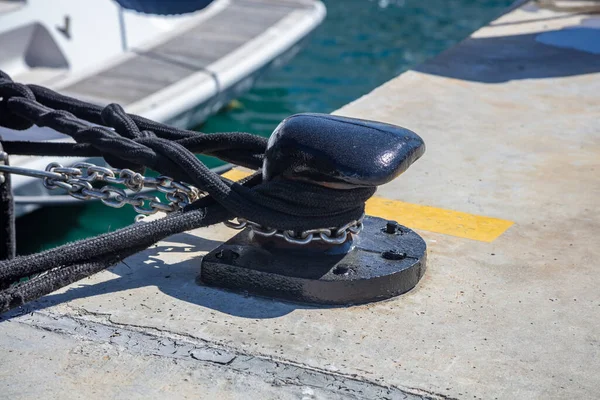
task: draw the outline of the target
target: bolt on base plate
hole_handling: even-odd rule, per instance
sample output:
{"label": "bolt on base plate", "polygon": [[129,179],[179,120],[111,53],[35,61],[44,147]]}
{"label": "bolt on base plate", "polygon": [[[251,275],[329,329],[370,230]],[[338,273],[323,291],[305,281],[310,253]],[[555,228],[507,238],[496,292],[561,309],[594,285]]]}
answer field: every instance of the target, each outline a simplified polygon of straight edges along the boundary
{"label": "bolt on base plate", "polygon": [[335,247],[284,245],[280,239],[259,238],[253,235],[250,229],[246,229],[205,256],[202,261],[201,272],[197,279],[198,283],[255,295],[297,302],[333,305],[346,305],[366,303],[391,298],[411,290],[425,273],[426,245],[423,239],[415,232],[394,222],[368,216],[363,221],[363,232],[351,241]]}

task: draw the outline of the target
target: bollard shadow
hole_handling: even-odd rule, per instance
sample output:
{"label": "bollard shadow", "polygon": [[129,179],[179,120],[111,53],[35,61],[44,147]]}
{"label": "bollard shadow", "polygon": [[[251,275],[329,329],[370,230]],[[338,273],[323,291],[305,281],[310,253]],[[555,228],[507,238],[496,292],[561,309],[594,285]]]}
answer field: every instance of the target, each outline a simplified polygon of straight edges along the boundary
{"label": "bollard shadow", "polygon": [[486,83],[501,83],[513,80],[554,78],[596,73],[600,71],[600,29],[594,25],[598,18],[590,18],[591,22],[585,20],[581,26],[569,27],[557,30],[516,35],[478,38],[474,37],[466,39],[465,41],[415,69],[420,72],[457,79]]}
{"label": "bollard shadow", "polygon": [[[59,304],[83,298],[90,298],[110,293],[126,292],[138,288],[155,286],[159,291],[168,296],[185,302],[214,310],[237,317],[256,319],[276,318],[290,313],[297,309],[324,308],[317,306],[306,305],[240,294],[197,284],[196,279],[200,272],[202,256],[207,252],[219,246],[222,242],[202,238],[186,233],[181,233],[168,238],[159,244],[135,255],[108,270],[117,276],[106,281],[90,284],[83,280],[61,293],[51,294],[4,315],[2,319],[10,319],[16,316],[40,310]],[[141,300],[153,306],[153,300],[136,297],[135,292],[124,298],[124,306],[133,305],[127,300],[132,294],[137,306]]]}

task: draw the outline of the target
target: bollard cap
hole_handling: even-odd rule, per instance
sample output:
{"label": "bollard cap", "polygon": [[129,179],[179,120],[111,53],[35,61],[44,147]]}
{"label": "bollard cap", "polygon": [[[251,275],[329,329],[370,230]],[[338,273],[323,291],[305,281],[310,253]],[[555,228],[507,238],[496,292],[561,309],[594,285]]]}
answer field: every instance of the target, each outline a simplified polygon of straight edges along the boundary
{"label": "bollard cap", "polygon": [[401,174],[425,152],[425,143],[416,133],[404,128],[384,123],[325,114],[306,113],[294,115],[283,120],[274,131],[269,140],[263,166],[263,180],[268,181],[278,178],[300,180],[335,188],[371,187],[385,184]]}

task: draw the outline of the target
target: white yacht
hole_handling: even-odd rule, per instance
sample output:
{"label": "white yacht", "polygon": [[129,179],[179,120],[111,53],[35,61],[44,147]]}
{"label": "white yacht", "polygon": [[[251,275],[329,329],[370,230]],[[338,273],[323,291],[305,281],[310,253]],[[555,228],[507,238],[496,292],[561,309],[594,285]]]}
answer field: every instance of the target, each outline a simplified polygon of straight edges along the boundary
{"label": "white yacht", "polygon": [[[191,0],[180,2],[129,0],[0,0],[0,68],[18,82],[38,84],[76,98],[98,104],[120,103],[128,112],[183,128],[189,128],[202,122],[239,95],[251,88],[257,77],[269,68],[283,64],[297,53],[304,39],[325,17],[325,8],[319,0]],[[19,216],[46,202],[55,202],[38,179],[14,175],[12,181]],[[34,127],[25,131],[11,131],[0,127],[0,134],[4,140],[66,140],[64,136],[47,128]],[[71,163],[84,160],[12,156],[10,164],[43,170],[49,162]]]}

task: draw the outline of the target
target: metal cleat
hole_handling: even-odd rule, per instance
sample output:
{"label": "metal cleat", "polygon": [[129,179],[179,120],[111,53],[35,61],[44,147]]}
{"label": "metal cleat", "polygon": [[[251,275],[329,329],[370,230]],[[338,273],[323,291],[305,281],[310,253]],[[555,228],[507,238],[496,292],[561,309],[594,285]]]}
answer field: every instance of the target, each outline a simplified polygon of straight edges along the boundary
{"label": "metal cleat", "polygon": [[[232,226],[244,230],[205,256],[202,261],[199,283],[240,292],[298,302],[334,305],[352,305],[382,300],[410,291],[418,282],[425,272],[426,244],[418,234],[394,221],[368,216],[361,220],[351,221],[342,227],[315,229],[306,234],[292,237],[286,233],[263,227],[250,221],[243,220]],[[425,145],[420,137],[408,129],[378,122],[321,114],[299,114],[285,119],[275,130],[269,140],[263,167],[263,180],[298,180],[335,189],[344,190],[360,187],[375,187],[391,181],[403,172],[425,152]]]}

